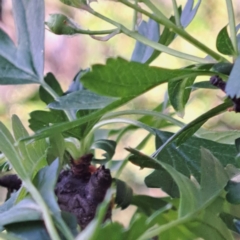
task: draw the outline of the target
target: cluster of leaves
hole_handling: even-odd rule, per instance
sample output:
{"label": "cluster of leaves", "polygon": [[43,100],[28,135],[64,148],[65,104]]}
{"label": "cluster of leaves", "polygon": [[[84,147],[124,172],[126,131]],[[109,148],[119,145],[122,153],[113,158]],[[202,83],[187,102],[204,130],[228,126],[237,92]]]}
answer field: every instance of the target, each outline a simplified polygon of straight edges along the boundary
{"label": "cluster of leaves", "polygon": [[[39,84],[39,98],[48,105],[49,111],[35,111],[30,113],[29,126],[35,133],[30,137],[17,115],[12,117],[13,136],[4,125],[0,124],[1,173],[13,168],[23,182],[21,189],[12,195],[0,208],[0,229],[8,231],[0,233],[0,237],[4,239],[79,239],[104,239],[106,235],[111,239],[150,239],[158,236],[162,239],[196,239],[200,237],[204,239],[232,239],[240,234],[240,209],[236,204],[240,203],[238,176],[239,172],[239,131],[217,133],[205,130],[200,127],[208,120],[232,106],[231,99],[240,97],[239,74],[240,57],[238,55],[239,35],[235,36],[239,27],[235,27],[233,12],[230,24],[231,39],[226,27],[222,28],[216,39],[217,52],[213,51],[189,35],[184,29],[194,18],[201,1],[194,6],[194,0],[188,0],[183,10],[173,1],[174,16],[168,18],[149,0],[140,1],[149,8],[149,12],[127,0],[117,1],[135,10],[134,29],[140,12],[150,18],[148,22],[142,21],[136,30],[131,31],[121,24],[94,11],[86,1],[76,0],[61,0],[64,4],[84,10],[114,25],[116,29],[101,31],[82,30],[75,21],[61,14],[52,14],[46,24],[53,33],[66,35],[87,34],[99,40],[106,40],[119,33],[124,33],[137,41],[130,61],[120,58],[108,59],[105,65],[95,64],[90,69],[78,71],[67,93],[63,92],[57,80],[52,73],[43,74],[44,58],[44,0],[13,0],[13,8],[18,36],[18,42],[16,47],[4,31],[0,30],[0,84]],[[155,170],[144,179],[148,188],[162,188],[170,197],[158,198],[133,194],[132,189],[123,181],[115,179],[116,192],[115,203],[123,209],[131,204],[137,206],[137,210],[133,216],[127,229],[117,222],[102,222],[113,194],[113,189],[109,190],[94,219],[83,231],[79,232],[76,220],[71,214],[61,212],[54,195],[54,188],[59,172],[68,162],[69,154],[75,159],[97,148],[104,150],[103,159],[94,159],[93,163],[107,165],[111,170],[113,175],[118,176],[128,160],[141,168],[149,168]],[[192,90],[202,88],[217,89],[207,82],[194,83],[198,76],[212,76],[217,74],[224,80],[228,80],[225,91],[229,97],[221,104],[198,117],[186,125],[162,111],[170,104],[178,114],[183,115]],[[153,110],[136,110],[112,111],[162,83],[168,83],[169,102],[160,104]],[[127,132],[142,128],[150,132],[135,149],[127,148],[131,155],[124,161],[112,161],[117,144]],[[197,62],[182,69],[168,69],[148,65],[163,52]],[[174,50],[168,47],[176,37],[182,37],[207,54],[207,58],[201,58]],[[149,157],[139,151],[148,141],[151,135],[155,136],[156,152]],[[99,128],[105,125],[119,122],[129,124],[125,127],[102,132]],[[172,134],[158,129],[173,125],[182,128],[177,132]],[[117,117],[131,114],[144,115],[137,120]],[[233,63],[221,55],[232,56]],[[116,137],[116,141],[108,140],[109,136]],[[164,27],[160,35],[159,27]],[[231,3],[228,9],[231,14]]]}

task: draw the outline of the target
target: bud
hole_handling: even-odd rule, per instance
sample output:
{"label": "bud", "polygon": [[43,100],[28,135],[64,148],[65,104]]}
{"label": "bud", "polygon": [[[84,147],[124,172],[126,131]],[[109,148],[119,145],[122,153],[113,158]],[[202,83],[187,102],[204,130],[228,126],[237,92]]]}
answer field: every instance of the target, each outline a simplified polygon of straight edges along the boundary
{"label": "bud", "polygon": [[62,14],[51,14],[46,23],[45,21],[45,24],[49,27],[50,31],[56,34],[61,35],[63,34],[68,35],[72,35],[77,34],[80,29],[80,26],[72,19]]}

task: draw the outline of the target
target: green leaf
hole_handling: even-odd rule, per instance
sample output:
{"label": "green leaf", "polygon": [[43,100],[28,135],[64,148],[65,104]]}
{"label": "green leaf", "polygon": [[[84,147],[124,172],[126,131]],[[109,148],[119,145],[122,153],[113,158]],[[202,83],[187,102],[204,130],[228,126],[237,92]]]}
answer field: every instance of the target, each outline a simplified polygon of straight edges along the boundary
{"label": "green leaf", "polygon": [[148,216],[151,216],[154,212],[167,205],[170,200],[170,198],[169,197],[163,198],[158,198],[145,195],[135,195],[132,198],[132,200],[131,204],[137,206],[138,208],[137,212],[142,212]]}
{"label": "green leaf", "polygon": [[96,240],[97,239],[106,239],[106,235],[108,239],[115,240],[122,240],[123,238],[123,233],[124,227],[118,222],[108,222],[102,226],[101,227],[98,232]]}
{"label": "green leaf", "polygon": [[232,102],[229,100],[228,99],[225,103],[221,104],[205,113],[186,125],[176,133],[172,136],[161,146],[155,151],[154,156],[158,154],[167,146],[174,141],[177,140],[177,144],[178,146],[181,144],[194,134],[207,120],[219,114],[224,111],[228,108],[232,106]]}
{"label": "green leaf", "polygon": [[193,83],[195,79],[195,77],[190,77],[192,78],[187,78],[178,80],[176,81],[171,81],[171,79],[168,83],[168,91],[169,97],[171,104],[173,107],[180,115],[182,117],[184,116],[184,112],[185,106],[189,98],[191,92],[191,88],[189,88]]}
{"label": "green leaf", "polygon": [[108,59],[106,65],[102,65],[98,64],[93,66],[91,71],[85,74],[81,80],[84,86],[88,89],[101,95],[116,97],[134,97],[139,95],[145,92],[158,85],[166,82],[170,80],[177,80],[188,77],[194,77],[198,75],[206,75],[213,74],[208,71],[197,70],[191,69],[167,69],[147,66],[140,63],[134,62],[129,62],[121,58],[115,59]]}
{"label": "green leaf", "polygon": [[50,145],[48,149],[47,157],[48,161],[48,164],[50,164],[57,158],[59,159],[60,165],[61,166],[63,165],[64,159],[64,153],[66,148],[64,139],[62,135],[63,134],[58,134],[50,136],[49,141]]}
{"label": "green leaf", "polygon": [[222,201],[217,199],[217,200],[208,207],[197,217],[196,222],[187,224],[188,228],[200,237],[204,239],[215,240],[215,239],[228,240],[234,240],[233,235],[219,216],[219,211],[221,211],[222,207]]}
{"label": "green leaf", "polygon": [[[63,95],[63,92],[59,83],[55,77],[52,73],[46,73],[48,74],[44,77],[44,81],[60,96]],[[54,101],[54,97],[47,91],[41,86],[40,85],[39,91],[39,95],[41,100],[47,104],[48,104]]]}
{"label": "green leaf", "polygon": [[[30,128],[35,131],[42,131],[43,128],[44,130],[47,126],[51,126],[54,123],[58,123],[66,125],[65,124],[65,123],[69,124],[69,123],[65,114],[58,114],[56,110],[51,110],[51,112],[38,110],[30,113],[30,117],[29,121],[30,125]],[[81,139],[84,134],[86,130],[86,128],[84,124],[81,128],[76,127],[71,128],[71,127],[66,130],[66,131],[62,133],[64,137],[67,137],[71,136],[77,138],[77,139]],[[63,132],[61,131],[54,131],[53,133],[49,135],[49,136],[57,134]]]}
{"label": "green leaf", "polygon": [[240,137],[240,131],[238,130],[219,131],[215,131],[207,130],[206,131],[202,129],[200,129],[202,130],[198,132],[198,136],[202,138],[214,141],[219,143],[228,144],[235,144],[235,140]]}
{"label": "green leaf", "polygon": [[138,237],[142,235],[146,230],[148,228],[147,223],[147,216],[142,214],[136,213],[133,220],[132,221],[128,229],[125,231],[123,239],[138,239]]}
{"label": "green leaf", "polygon": [[84,91],[79,91],[67,94],[67,95],[58,98],[58,101],[52,102],[47,106],[52,109],[63,110],[67,110],[94,109],[98,109],[102,108],[116,100],[116,98],[113,98],[102,96],[87,90],[82,90]]}
{"label": "green leaf", "polygon": [[99,140],[95,141],[91,147],[93,149],[101,149],[105,151],[105,153],[103,155],[104,159],[94,159],[93,162],[97,163],[104,164],[110,160],[111,160],[115,153],[116,146],[116,142],[112,140],[104,139],[97,139]]}
{"label": "green leaf", "polygon": [[17,30],[18,34],[18,46],[16,47],[10,38],[0,29],[0,67],[2,70],[0,76],[0,84],[17,84],[38,83],[42,79],[43,71],[44,43],[44,2],[45,1],[41,0],[36,3],[34,1],[20,0],[13,0],[13,12]]}
{"label": "green leaf", "polygon": [[[219,220],[214,228],[218,231],[220,236],[225,236],[224,240],[232,239],[230,232],[225,228],[224,230],[222,227],[223,225],[220,219],[221,218],[217,218],[217,214],[221,211],[216,203],[218,203],[218,198],[221,194],[228,180],[228,176],[223,167],[219,162],[209,151],[202,148],[201,151],[201,179],[200,186],[195,182],[192,181],[167,164],[160,162],[159,163],[172,177],[177,184],[179,188],[181,197],[180,204],[178,212],[178,218],[172,221],[171,220],[171,224],[165,224],[150,230],[144,233],[138,240],[146,239],[146,235],[149,238],[163,233],[167,231],[171,231],[172,227],[176,227],[182,224],[187,223],[192,223],[196,220],[198,222],[201,215],[199,217],[199,213],[208,216],[209,220],[214,218]],[[149,157],[147,158],[153,161],[157,161],[156,159]],[[137,154],[141,156],[141,153]],[[208,211],[210,207],[211,211]],[[227,235],[230,238],[226,238]],[[211,224],[214,225],[214,222]],[[199,227],[202,229],[202,226]]]}
{"label": "green leaf", "polygon": [[19,237],[21,237],[21,239],[28,240],[39,240],[37,239],[51,240],[49,236],[43,221],[27,221],[23,222],[20,222],[9,225],[6,226],[7,232],[13,233],[15,235]]}
{"label": "green leaf", "polygon": [[42,197],[45,201],[48,206],[54,214],[56,217],[60,217],[60,210],[58,204],[57,204],[54,192],[54,188],[57,180],[59,168],[59,162],[57,158],[50,166],[45,167],[39,171],[37,175],[34,180],[35,185],[39,191]]}
{"label": "green leaf", "polygon": [[131,188],[123,181],[119,179],[115,179],[114,181],[116,185],[116,195],[115,202],[119,208],[120,206],[122,210],[126,208],[130,205],[132,200],[133,192],[132,188]]}
{"label": "green leaf", "polygon": [[3,226],[14,223],[19,222],[32,221],[36,220],[40,220],[42,219],[42,215],[40,210],[38,206],[33,200],[29,198],[26,198],[20,202],[12,207],[7,211],[0,213],[0,225]]}
{"label": "green leaf", "polygon": [[163,169],[159,169],[161,170],[156,170],[154,171],[149,175],[145,177],[144,181],[147,187],[152,188],[160,188],[170,196],[173,198],[179,198],[179,190],[177,185],[169,173]]}
{"label": "green leaf", "polygon": [[[104,114],[124,104],[130,100],[132,98],[124,98],[114,102],[102,109],[95,111],[88,115],[76,120],[69,122],[67,122],[56,124],[50,127],[46,127],[36,132],[33,136],[27,137],[20,140],[24,141],[32,139],[39,139],[48,137],[54,134],[64,132],[84,124],[90,121],[98,119]],[[79,134],[73,137],[79,138]]]}
{"label": "green leaf", "polygon": [[67,121],[67,119],[64,115],[60,114],[55,114],[55,112],[50,111],[52,112],[37,110],[30,113],[30,117],[29,121],[30,125],[29,126],[32,130],[36,131],[45,127],[49,126],[50,123],[59,123]]}
{"label": "green leaf", "polygon": [[240,191],[239,193],[240,187],[240,173],[239,169],[238,169],[233,166],[232,165],[233,176],[229,181],[226,186],[225,189],[227,191],[226,198],[229,203],[234,204],[239,204],[240,202]]}
{"label": "green leaf", "polygon": [[198,82],[193,84],[191,87],[193,90],[200,88],[207,89],[216,89],[214,90],[220,89],[216,87],[211,84],[210,81],[201,81],[203,82]]}
{"label": "green leaf", "polygon": [[[145,182],[148,187],[162,188],[166,192],[173,197],[178,197],[179,193],[176,184],[170,175],[161,166],[159,162],[163,162],[168,164],[174,167],[178,171],[188,177],[193,176],[198,180],[200,180],[201,166],[200,168],[201,162],[200,163],[201,155],[200,146],[210,150],[219,160],[224,166],[231,164],[236,164],[235,159],[237,152],[235,146],[227,144],[223,144],[208,140],[195,137],[191,137],[177,148],[176,144],[172,143],[167,147],[157,156],[158,162],[149,160],[144,154],[136,156],[132,156],[128,159],[136,165],[140,166],[142,168],[152,168],[156,169],[155,171],[145,178]],[[162,145],[167,139],[171,138],[172,134],[167,132],[156,130],[156,148]]]}
{"label": "green leaf", "polygon": [[239,98],[240,96],[240,82],[239,84],[240,74],[239,70],[240,66],[240,57],[239,55],[235,61],[234,65],[229,77],[225,90],[227,95],[231,97],[232,98],[237,97],[235,98]]}
{"label": "green leaf", "polygon": [[27,175],[27,174],[21,162],[22,159],[20,157],[16,149],[13,144],[14,144],[13,139],[10,132],[9,131],[1,122],[0,124],[0,151],[2,151],[9,161],[13,167],[14,169],[22,180],[28,178]]}
{"label": "green leaf", "polygon": [[[22,163],[26,171],[29,175],[31,177],[33,177],[38,171],[38,170],[47,165],[46,156],[47,143],[46,143],[44,139],[43,139],[30,144],[26,144],[26,142],[19,142],[18,147],[22,160]],[[21,122],[17,115],[13,115],[12,120],[12,126],[14,134],[16,140],[17,142],[20,138],[30,136]]]}
{"label": "green leaf", "polygon": [[226,75],[230,75],[231,71],[232,71],[233,65],[232,63],[223,62],[219,62],[219,63],[214,64],[213,69],[215,71]]}
{"label": "green leaf", "polygon": [[218,51],[223,54],[228,55],[233,55],[234,53],[234,51],[232,43],[227,31],[227,26],[226,26],[222,28],[217,37],[216,46]]}

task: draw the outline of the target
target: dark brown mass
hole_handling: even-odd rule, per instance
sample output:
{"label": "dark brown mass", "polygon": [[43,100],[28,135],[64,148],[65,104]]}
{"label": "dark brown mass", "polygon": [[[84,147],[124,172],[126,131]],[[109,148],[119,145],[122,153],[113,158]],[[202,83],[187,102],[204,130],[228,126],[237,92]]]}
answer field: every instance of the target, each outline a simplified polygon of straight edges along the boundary
{"label": "dark brown mass", "polygon": [[[103,200],[105,196],[106,192],[111,185],[112,179],[109,168],[108,170],[103,166],[96,168],[90,164],[93,156],[92,154],[87,154],[76,160],[72,160],[70,170],[63,170],[59,175],[57,183],[55,189],[55,193],[58,199],[58,203],[61,210],[69,212],[76,216],[78,223],[83,230],[94,217],[98,206]],[[0,178],[0,185],[7,188],[12,191],[17,190],[21,187],[21,180],[15,175],[7,175],[7,176]],[[111,207],[108,208],[105,219],[111,219]]]}
{"label": "dark brown mass", "polygon": [[[78,223],[83,230],[87,226],[90,221],[94,218],[96,211],[97,207],[103,200],[105,196],[107,189],[111,186],[112,180],[110,170],[105,168],[104,166],[99,167],[96,171],[91,174],[91,167],[90,162],[92,159],[92,155],[88,154],[80,158],[79,161],[72,161],[71,169],[63,171],[60,173],[56,187],[55,192],[58,198],[58,202],[61,210],[65,211],[70,212],[77,217]],[[110,207],[106,215],[106,219],[111,218],[111,210]]]}

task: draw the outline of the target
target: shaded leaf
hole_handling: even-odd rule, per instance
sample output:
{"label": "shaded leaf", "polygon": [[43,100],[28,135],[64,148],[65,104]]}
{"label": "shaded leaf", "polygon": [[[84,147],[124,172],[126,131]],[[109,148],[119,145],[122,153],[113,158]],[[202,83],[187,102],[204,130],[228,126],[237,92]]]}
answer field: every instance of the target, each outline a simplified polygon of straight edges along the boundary
{"label": "shaded leaf", "polygon": [[[201,131],[198,132],[198,136],[199,136],[202,138],[214,141],[219,143],[230,144],[234,144],[236,139],[240,137],[240,131],[238,130],[219,131],[212,131],[210,130],[204,131],[202,128]],[[239,150],[238,152],[240,152]]]}
{"label": "shaded leaf", "polygon": [[[52,73],[47,73],[45,77],[44,76],[44,80],[59,96],[63,95],[63,92],[59,83],[55,77]],[[48,104],[54,101],[54,99],[52,95],[41,86],[40,85],[39,91],[39,95],[41,100],[47,104]]]}
{"label": "shaded leaf", "polygon": [[49,146],[47,154],[47,158],[49,166],[57,157],[59,159],[60,165],[61,167],[64,161],[64,154],[66,146],[65,145],[64,139],[62,135],[63,134],[57,134],[55,135],[50,136],[49,141],[50,146]]}
{"label": "shaded leaf", "polygon": [[217,37],[216,46],[218,51],[223,54],[229,55],[233,55],[234,53],[234,51],[232,43],[227,31],[227,26],[223,27],[225,28],[222,28]]}
{"label": "shaded leaf", "polygon": [[171,137],[161,146],[155,151],[153,155],[155,156],[161,152],[164,148],[174,141],[177,140],[177,144],[178,146],[181,144],[194,134],[207,120],[219,114],[224,111],[228,108],[232,106],[232,102],[228,99],[225,103],[221,104],[205,113],[186,125]]}
{"label": "shaded leaf", "polygon": [[226,186],[225,189],[227,192],[226,197],[227,201],[231,203],[232,204],[240,204],[240,174],[239,169],[233,167],[233,176],[229,181]]}
{"label": "shaded leaf", "polygon": [[74,129],[81,125],[83,125],[88,122],[92,121],[96,121],[98,119],[104,114],[122,105],[130,100],[132,98],[124,98],[114,102],[102,109],[97,110],[86,116],[84,116],[79,119],[69,122],[64,122],[57,124],[54,125],[50,127],[46,127],[39,130],[34,134],[34,136],[27,137],[20,140],[24,141],[32,139],[39,139],[51,136],[53,134],[64,132],[65,132],[69,135],[75,137],[79,139],[82,136],[80,131],[78,132]]}
{"label": "shaded leaf", "polygon": [[7,158],[19,176],[22,180],[28,178],[27,175],[27,174],[22,164],[21,163],[21,159],[16,149],[13,144],[12,139],[13,139],[10,133],[5,126],[1,123],[0,124],[0,151],[4,153],[4,154]]}
{"label": "shaded leaf", "polygon": [[[42,140],[36,141],[30,144],[26,144],[26,142],[19,142],[18,147],[22,160],[22,163],[26,171],[29,175],[31,177],[33,177],[38,171],[38,170],[47,165],[46,158],[46,154],[47,144],[45,140],[44,139]],[[16,140],[17,142],[20,138],[30,136],[21,122],[17,115],[13,115],[12,120],[12,126],[14,134]]]}
{"label": "shaded leaf", "polygon": [[191,88],[189,88],[193,83],[195,79],[195,77],[193,78],[188,78],[182,79],[175,81],[171,81],[171,79],[168,83],[168,89],[169,99],[173,107],[180,115],[182,117],[184,116],[184,112],[185,106],[189,98],[191,92]]}
{"label": "shaded leaf", "polygon": [[177,185],[169,173],[163,169],[159,169],[161,170],[156,170],[154,171],[146,177],[145,177],[144,181],[147,187],[152,188],[160,188],[169,195],[173,198],[180,198],[178,186]]}
{"label": "shaded leaf", "polygon": [[1,40],[0,45],[0,66],[1,70],[0,79],[0,84],[18,84],[39,83],[42,77],[43,73],[44,40],[44,1],[41,0],[36,3],[32,1],[22,0],[13,0],[13,12],[15,20],[18,36],[18,46],[16,47],[10,38],[0,29],[0,36]]}
{"label": "shaded leaf", "polygon": [[35,185],[39,191],[42,197],[53,213],[54,213],[55,217],[60,217],[60,209],[56,201],[54,190],[55,185],[57,180],[59,169],[59,162],[57,158],[51,165],[44,168],[40,170],[34,180]]}
{"label": "shaded leaf", "polygon": [[115,153],[116,146],[116,142],[112,140],[104,139],[97,139],[99,140],[95,141],[91,147],[93,149],[101,149],[105,151],[105,152],[102,156],[104,157],[103,161],[102,159],[93,159],[93,162],[97,163],[104,164],[110,160],[111,160]]}
{"label": "shaded leaf", "polygon": [[8,224],[19,222],[32,221],[36,220],[40,220],[42,219],[42,215],[41,210],[40,210],[38,205],[31,199],[30,198],[26,198],[20,202],[12,207],[8,210],[1,213],[0,214],[0,225],[3,226],[7,225]]}
{"label": "shaded leaf", "polygon": [[14,234],[15,235],[23,239],[40,240],[38,239],[50,240],[50,238],[45,227],[43,222],[41,221],[24,221],[26,222],[22,222],[11,224],[6,226],[7,231]]}
{"label": "shaded leaf", "polygon": [[146,195],[135,195],[132,197],[132,201],[131,204],[136,206],[138,207],[138,211],[142,212],[148,216],[151,216],[154,212],[167,205],[170,200],[170,198],[159,198],[153,197]]}
{"label": "shaded leaf", "polygon": [[58,100],[49,104],[48,103],[48,107],[52,109],[65,110],[70,110],[91,109],[98,109],[102,108],[116,100],[116,98],[113,98],[102,96],[87,90],[83,90],[81,91],[77,91],[58,98]]}
{"label": "shaded leaf", "polygon": [[133,192],[132,188],[131,188],[123,181],[119,179],[115,179],[114,181],[116,185],[116,195],[115,202],[117,205],[117,207],[121,207],[121,209],[125,209],[126,208],[130,205],[132,200]]}
{"label": "shaded leaf", "polygon": [[[227,228],[221,228],[223,225],[220,218],[216,217],[220,210],[218,198],[222,193],[222,191],[228,180],[228,177],[223,167],[213,155],[209,151],[202,148],[201,151],[201,173],[202,173],[200,185],[199,185],[180,173],[168,164],[161,162],[158,163],[171,175],[174,180],[178,185],[180,191],[181,199],[179,208],[178,213],[178,218],[171,221],[171,225],[169,225],[168,223],[158,226],[152,230],[146,231],[139,239],[143,240],[160,234],[160,236],[167,231],[171,232],[172,230],[171,226],[175,228],[184,223],[194,223],[194,221],[198,222],[199,218],[201,218],[198,213],[202,213],[202,216],[208,215],[208,219],[213,219],[214,216],[218,221],[214,227],[214,221],[211,226],[217,231],[220,236],[230,236],[230,238],[222,238],[225,239],[232,239],[230,233]],[[158,160],[153,158],[147,157],[152,161],[156,161]],[[134,154],[137,154],[135,149]],[[195,227],[199,226],[195,224]],[[141,157],[141,153],[139,153]]]}
{"label": "shaded leaf", "polygon": [[[237,153],[234,145],[223,144],[208,140],[195,137],[192,137],[178,147],[173,143],[164,149],[160,154],[156,156],[159,162],[153,161],[143,154],[135,156],[131,156],[129,160],[136,165],[140,166],[142,168],[147,167],[157,169],[145,178],[145,182],[148,187],[162,188],[166,192],[173,197],[178,197],[179,195],[178,189],[175,182],[169,174],[169,173],[164,170],[159,163],[162,162],[166,163],[174,167],[178,171],[188,177],[192,175],[198,180],[200,180],[201,166],[201,155],[200,146],[208,149],[218,158],[221,163],[225,166],[229,164],[236,164],[235,157]],[[171,138],[171,133],[156,130],[156,148],[162,145],[167,139]]]}
{"label": "shaded leaf", "polygon": [[133,220],[132,220],[130,225],[129,228],[125,231],[124,235],[124,239],[138,239],[146,230],[148,228],[147,223],[147,216],[142,214],[136,213]]}
{"label": "shaded leaf", "polygon": [[217,90],[220,89],[216,87],[209,82],[211,81],[202,81],[200,82],[195,83],[190,87],[194,90],[195,89],[201,88],[206,89],[213,89]]}
{"label": "shaded leaf", "polygon": [[214,63],[213,70],[215,71],[223,74],[230,75],[231,71],[233,67],[233,64],[231,63],[224,62],[220,62],[215,64]]}

